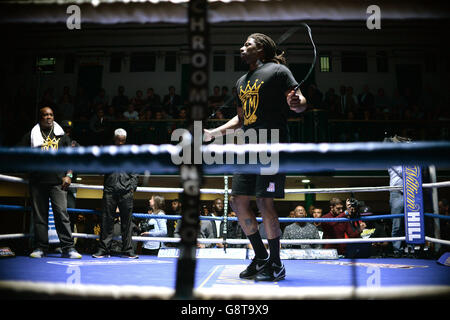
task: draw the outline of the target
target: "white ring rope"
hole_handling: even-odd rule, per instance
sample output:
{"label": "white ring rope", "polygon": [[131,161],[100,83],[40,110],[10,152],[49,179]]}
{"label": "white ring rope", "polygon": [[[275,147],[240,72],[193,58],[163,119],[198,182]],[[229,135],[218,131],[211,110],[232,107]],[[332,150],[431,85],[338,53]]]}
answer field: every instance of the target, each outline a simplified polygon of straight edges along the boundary
{"label": "white ring rope", "polygon": [[[338,188],[322,188],[300,189],[285,189],[285,193],[290,194],[328,193],[337,193],[360,192],[369,192],[392,191],[402,191],[402,186],[380,186],[378,187],[360,187]],[[184,189],[180,188],[152,187],[137,187],[136,192],[155,193],[182,193]],[[23,183],[28,183],[28,181],[22,178],[0,174],[0,181]],[[450,187],[450,181],[442,181],[444,182],[430,183],[423,183],[422,188],[431,188]],[[103,186],[99,185],[92,185],[72,183],[70,187],[84,189],[103,190]],[[224,194],[226,190],[222,189],[203,188],[199,191],[204,194]],[[231,193],[232,189],[228,189],[228,193]]]}
{"label": "white ring rope", "polygon": [[[367,238],[353,238],[331,239],[280,239],[280,244],[328,244],[351,243],[362,243],[385,242],[405,241],[405,236],[400,237]],[[222,243],[233,244],[248,244],[250,243],[248,239],[233,239],[211,238],[198,238],[197,243],[208,244]],[[180,238],[162,237],[155,237],[133,236],[131,240],[143,242],[146,241],[151,241],[171,243],[176,243],[180,242]],[[0,240],[9,239],[13,239],[31,237],[31,234],[23,234],[8,234],[0,235]],[[96,239],[100,237],[94,234],[76,233],[72,233],[73,238]],[[438,243],[446,245],[450,245],[450,241],[446,240],[438,239],[426,236],[424,240],[431,242]],[[121,236],[113,237],[113,240],[121,240]],[[266,244],[268,243],[266,239],[262,240]]]}

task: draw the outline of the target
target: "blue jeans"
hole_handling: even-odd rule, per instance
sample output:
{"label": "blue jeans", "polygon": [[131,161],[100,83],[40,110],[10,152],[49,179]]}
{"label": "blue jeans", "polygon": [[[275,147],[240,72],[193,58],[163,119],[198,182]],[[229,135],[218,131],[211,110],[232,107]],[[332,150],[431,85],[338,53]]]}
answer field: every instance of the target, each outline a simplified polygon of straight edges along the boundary
{"label": "blue jeans", "polygon": [[[404,209],[403,194],[398,191],[390,191],[390,202],[391,214],[399,214],[404,213]],[[402,227],[401,218],[397,218],[392,220],[392,230],[391,237],[399,237],[404,235],[404,230]],[[393,241],[393,248],[394,252],[398,252],[401,250],[401,246],[402,242],[400,241]]]}

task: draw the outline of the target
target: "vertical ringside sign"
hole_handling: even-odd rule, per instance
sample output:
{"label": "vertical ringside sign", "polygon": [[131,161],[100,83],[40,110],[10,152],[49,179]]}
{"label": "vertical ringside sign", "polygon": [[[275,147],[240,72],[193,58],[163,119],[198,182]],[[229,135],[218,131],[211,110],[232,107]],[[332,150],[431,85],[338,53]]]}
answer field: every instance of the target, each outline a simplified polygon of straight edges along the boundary
{"label": "vertical ringside sign", "polygon": [[425,243],[424,217],[423,210],[422,178],[420,166],[403,166],[403,191],[404,199],[405,221],[405,233],[406,243],[411,244],[421,244]]}
{"label": "vertical ringside sign", "polygon": [[206,115],[208,94],[209,44],[209,29],[207,21],[207,0],[190,0],[188,8],[188,19],[191,71],[189,89],[189,121],[188,132],[182,138],[184,144],[188,144],[187,150],[182,150],[190,153],[188,161],[183,161],[180,166],[180,174],[183,191],[181,198],[183,207],[180,231],[180,251],[177,266],[175,297],[181,299],[192,299],[195,276],[197,235],[199,230],[200,198],[200,190],[202,182],[202,162],[194,158],[202,155],[201,151],[202,141],[202,134],[194,134],[194,121],[204,122]]}

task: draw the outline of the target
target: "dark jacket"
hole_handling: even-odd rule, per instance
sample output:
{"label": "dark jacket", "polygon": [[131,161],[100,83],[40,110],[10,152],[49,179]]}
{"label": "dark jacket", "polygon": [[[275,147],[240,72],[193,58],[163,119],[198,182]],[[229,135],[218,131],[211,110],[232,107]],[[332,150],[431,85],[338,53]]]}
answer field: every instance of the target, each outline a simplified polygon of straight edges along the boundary
{"label": "dark jacket", "polygon": [[138,181],[138,177],[136,174],[132,174],[123,172],[114,172],[116,173],[105,174],[104,179],[104,192],[112,193],[117,194],[124,194],[130,191],[135,191],[137,187]]}

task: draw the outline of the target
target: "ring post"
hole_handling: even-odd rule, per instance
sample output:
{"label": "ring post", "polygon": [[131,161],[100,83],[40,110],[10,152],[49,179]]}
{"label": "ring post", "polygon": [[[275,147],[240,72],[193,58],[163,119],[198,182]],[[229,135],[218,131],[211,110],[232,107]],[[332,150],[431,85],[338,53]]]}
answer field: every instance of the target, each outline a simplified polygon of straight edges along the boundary
{"label": "ring post", "polygon": [[207,0],[190,0],[188,7],[188,20],[191,67],[189,91],[189,134],[184,135],[187,141],[187,149],[183,148],[183,152],[190,152],[190,157],[180,165],[180,174],[183,191],[181,195],[183,210],[181,218],[179,256],[177,266],[175,299],[192,299],[195,279],[197,241],[200,218],[200,190],[203,178],[202,164],[203,160],[201,149],[203,138],[202,128],[199,132],[198,124],[201,123],[201,129],[206,118],[206,114],[208,99],[209,40],[208,35],[209,30],[207,20]]}

